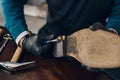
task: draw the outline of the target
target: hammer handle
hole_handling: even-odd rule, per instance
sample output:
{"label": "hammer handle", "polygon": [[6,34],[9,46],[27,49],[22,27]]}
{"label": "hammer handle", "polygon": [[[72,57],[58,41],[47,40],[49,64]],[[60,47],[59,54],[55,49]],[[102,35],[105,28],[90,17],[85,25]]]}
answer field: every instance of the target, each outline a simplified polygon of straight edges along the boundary
{"label": "hammer handle", "polygon": [[22,48],[18,46],[11,60],[11,62],[17,62],[22,53]]}

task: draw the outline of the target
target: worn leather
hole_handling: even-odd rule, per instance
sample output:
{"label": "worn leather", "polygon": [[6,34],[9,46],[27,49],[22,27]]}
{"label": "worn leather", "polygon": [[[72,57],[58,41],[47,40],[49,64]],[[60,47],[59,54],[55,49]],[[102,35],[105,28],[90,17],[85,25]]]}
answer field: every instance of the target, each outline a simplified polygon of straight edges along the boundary
{"label": "worn leather", "polygon": [[52,57],[52,54],[51,54],[54,47],[53,48],[54,44],[53,43],[43,44],[37,42],[37,39],[38,35],[36,34],[34,34],[30,36],[26,36],[24,40],[23,41],[23,49],[30,53],[31,53],[38,56],[47,56],[48,51],[49,53],[48,57],[50,54]]}

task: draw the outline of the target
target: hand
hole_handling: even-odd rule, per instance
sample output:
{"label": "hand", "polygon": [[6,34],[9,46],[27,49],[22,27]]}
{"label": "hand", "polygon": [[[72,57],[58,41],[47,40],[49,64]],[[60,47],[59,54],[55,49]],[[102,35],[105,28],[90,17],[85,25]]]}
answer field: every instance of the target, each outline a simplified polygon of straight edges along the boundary
{"label": "hand", "polygon": [[94,25],[89,26],[89,30],[90,29],[94,31],[98,30],[99,29],[106,30],[106,29],[103,24],[99,23],[101,22],[97,22],[93,24]]}
{"label": "hand", "polygon": [[94,31],[98,30],[99,29],[100,29],[113,33],[118,35],[117,31],[115,29],[109,28],[108,29],[104,27],[104,25],[99,22],[94,23],[92,26],[89,27],[89,28]]}

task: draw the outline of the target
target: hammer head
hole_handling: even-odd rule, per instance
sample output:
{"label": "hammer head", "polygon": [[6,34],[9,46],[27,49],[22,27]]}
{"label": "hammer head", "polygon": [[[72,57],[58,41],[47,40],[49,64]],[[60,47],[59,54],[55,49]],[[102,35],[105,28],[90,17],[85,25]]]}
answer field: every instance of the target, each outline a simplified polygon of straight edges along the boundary
{"label": "hammer head", "polygon": [[9,73],[15,73],[19,71],[27,70],[31,68],[35,67],[35,61],[31,61],[31,62],[18,63],[8,62],[0,62],[0,66],[6,71]]}

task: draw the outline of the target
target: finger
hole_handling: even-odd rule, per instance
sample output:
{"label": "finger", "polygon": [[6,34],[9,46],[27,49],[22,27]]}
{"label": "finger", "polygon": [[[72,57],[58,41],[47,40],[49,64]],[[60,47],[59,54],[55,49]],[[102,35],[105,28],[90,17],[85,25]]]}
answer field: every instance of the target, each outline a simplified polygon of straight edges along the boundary
{"label": "finger", "polygon": [[90,29],[94,31],[99,30],[97,29],[101,29],[105,30],[105,29],[104,25],[99,22],[94,23],[93,25],[89,26],[89,30]]}

